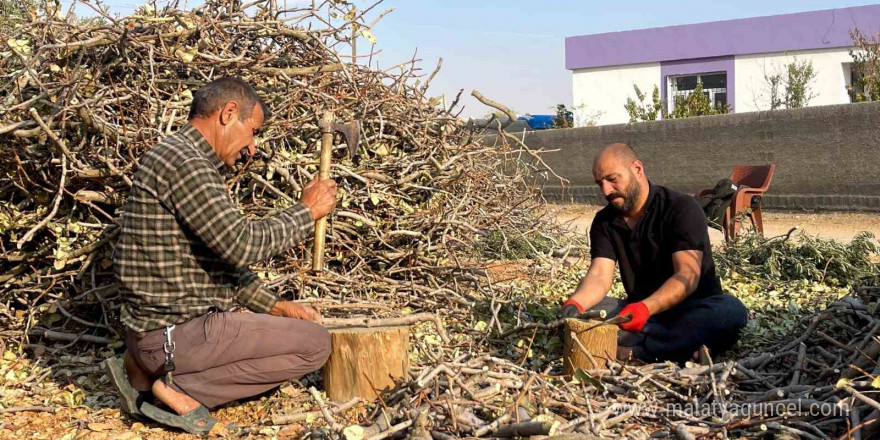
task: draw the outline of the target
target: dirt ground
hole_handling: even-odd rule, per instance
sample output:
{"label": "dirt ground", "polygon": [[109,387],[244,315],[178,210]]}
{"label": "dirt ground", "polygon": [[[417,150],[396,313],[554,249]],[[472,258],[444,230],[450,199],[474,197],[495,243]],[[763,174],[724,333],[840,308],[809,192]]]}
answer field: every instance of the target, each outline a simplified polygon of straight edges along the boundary
{"label": "dirt ground", "polygon": [[[792,227],[797,227],[809,235],[842,241],[849,241],[857,234],[863,231],[872,232],[875,236],[880,237],[880,213],[844,212],[821,212],[817,213],[800,211],[764,211],[764,224],[765,236],[769,237],[786,234]],[[595,214],[602,207],[591,205],[568,205],[551,205],[550,210],[556,214],[559,221],[565,224],[573,231],[584,233],[587,232]],[[720,231],[710,228],[710,239],[713,245],[723,243],[723,235]]]}

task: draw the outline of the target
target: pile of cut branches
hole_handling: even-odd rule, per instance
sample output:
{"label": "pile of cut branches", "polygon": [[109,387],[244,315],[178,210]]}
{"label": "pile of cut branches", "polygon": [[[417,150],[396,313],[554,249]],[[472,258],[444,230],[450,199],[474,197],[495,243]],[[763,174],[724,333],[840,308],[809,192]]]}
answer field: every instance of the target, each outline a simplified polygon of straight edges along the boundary
{"label": "pile of cut branches", "polygon": [[[384,71],[369,67],[371,54],[362,55],[358,64],[338,53],[352,44],[353,32],[372,38],[365,18],[373,7],[360,11],[346,2],[326,1],[311,7],[284,9],[270,0],[247,3],[210,1],[191,11],[145,7],[122,19],[91,3],[73,2],[80,8],[92,7],[97,16],[83,20],[49,2],[13,22],[0,39],[0,138],[6,147],[0,154],[0,225],[2,229],[0,275],[2,286],[0,320],[5,328],[42,336],[103,341],[112,331],[117,295],[112,276],[111,253],[118,231],[118,219],[142,153],[185,124],[193,91],[216,77],[237,76],[248,80],[266,99],[273,114],[259,143],[263,153],[236,168],[228,189],[248,216],[263,216],[293,204],[303,186],[316,173],[320,114],[331,110],[339,121],[362,120],[360,155],[334,161],[333,176],[340,182],[341,200],[330,220],[327,259],[329,270],[318,276],[309,273],[309,244],[256,268],[268,286],[288,295],[334,302],[379,302],[416,309],[468,307],[474,302],[467,294],[480,284],[479,260],[512,252],[535,258],[566,247],[559,229],[542,217],[535,185],[542,170],[540,158],[521,145],[485,145],[457,116],[456,101],[449,104],[425,95],[435,71],[425,79],[414,59]],[[34,313],[51,310],[47,322]]]}
{"label": "pile of cut branches", "polygon": [[716,255],[716,261],[723,276],[738,274],[745,276],[758,276],[777,282],[800,280],[827,284],[833,286],[846,286],[856,282],[863,278],[877,273],[877,265],[872,259],[880,249],[873,234],[863,231],[847,243],[811,236],[802,232],[795,234],[796,228],[784,235],[767,238],[753,234],[744,235],[737,242],[727,245],[722,252]]}

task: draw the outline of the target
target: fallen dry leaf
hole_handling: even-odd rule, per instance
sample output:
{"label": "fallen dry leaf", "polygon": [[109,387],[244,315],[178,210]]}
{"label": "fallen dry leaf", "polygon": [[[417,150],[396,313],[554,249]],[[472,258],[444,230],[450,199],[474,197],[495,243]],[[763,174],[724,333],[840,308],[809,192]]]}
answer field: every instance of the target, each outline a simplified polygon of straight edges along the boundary
{"label": "fallen dry leaf", "polygon": [[88,423],[87,426],[90,430],[97,432],[100,432],[108,430],[112,428],[112,426],[108,423],[101,423],[95,422],[93,423]]}
{"label": "fallen dry leaf", "polygon": [[279,439],[287,439],[298,438],[305,428],[299,424],[291,424],[282,428],[277,434]]}
{"label": "fallen dry leaf", "polygon": [[298,389],[293,386],[286,386],[278,390],[282,393],[290,397],[295,397],[301,394],[301,393]]}
{"label": "fallen dry leaf", "polygon": [[222,437],[226,437],[229,435],[229,431],[225,423],[219,422],[214,425],[208,434],[209,439],[210,438]]}

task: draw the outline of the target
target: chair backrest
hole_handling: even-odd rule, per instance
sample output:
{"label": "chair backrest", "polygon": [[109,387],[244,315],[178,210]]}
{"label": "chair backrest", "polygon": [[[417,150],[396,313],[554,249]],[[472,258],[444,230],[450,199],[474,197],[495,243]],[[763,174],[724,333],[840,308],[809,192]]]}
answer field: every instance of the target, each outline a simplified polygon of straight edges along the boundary
{"label": "chair backrest", "polygon": [[735,166],[731,174],[731,180],[738,185],[746,185],[747,187],[761,189],[766,191],[770,185],[775,167],[774,164],[756,166],[748,165],[739,165]]}

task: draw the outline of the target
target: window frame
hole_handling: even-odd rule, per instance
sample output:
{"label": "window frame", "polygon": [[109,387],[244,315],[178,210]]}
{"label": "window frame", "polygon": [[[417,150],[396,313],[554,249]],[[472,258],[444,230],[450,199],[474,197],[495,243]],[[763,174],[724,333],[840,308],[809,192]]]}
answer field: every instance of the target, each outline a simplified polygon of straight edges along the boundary
{"label": "window frame", "polygon": [[666,104],[668,113],[673,113],[675,106],[675,97],[678,96],[688,97],[693,90],[688,90],[680,93],[674,86],[676,79],[686,77],[697,77],[697,82],[702,83],[702,76],[724,74],[725,88],[719,88],[703,89],[703,92],[709,94],[709,98],[712,105],[717,107],[719,104],[716,100],[715,94],[720,93],[725,93],[725,101],[721,104],[729,105],[727,101],[729,94],[728,71],[722,70],[720,71],[712,71],[671,75],[666,75],[666,92],[667,100]]}

